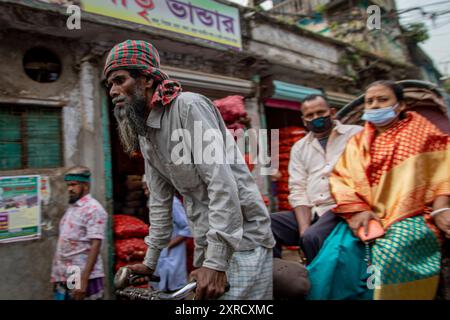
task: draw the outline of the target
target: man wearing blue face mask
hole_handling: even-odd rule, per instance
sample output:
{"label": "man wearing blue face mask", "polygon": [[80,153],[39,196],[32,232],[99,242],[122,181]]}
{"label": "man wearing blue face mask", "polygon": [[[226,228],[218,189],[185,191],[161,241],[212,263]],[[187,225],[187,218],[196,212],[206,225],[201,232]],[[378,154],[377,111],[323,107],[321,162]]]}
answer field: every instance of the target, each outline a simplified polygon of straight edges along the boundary
{"label": "man wearing blue face mask", "polygon": [[336,110],[330,107],[325,97],[320,95],[308,95],[302,103],[301,111],[304,124],[310,132],[292,147],[289,166],[289,201],[294,210],[271,214],[273,232],[277,243],[274,249],[274,256],[280,258],[282,245],[292,246],[300,243],[308,263],[312,261],[319,251],[323,243],[340,219],[329,210],[335,207],[335,202],[330,192],[329,183],[329,176],[337,160],[343,151],[348,141],[352,136],[361,131],[363,127],[352,125],[344,125],[335,119]]}

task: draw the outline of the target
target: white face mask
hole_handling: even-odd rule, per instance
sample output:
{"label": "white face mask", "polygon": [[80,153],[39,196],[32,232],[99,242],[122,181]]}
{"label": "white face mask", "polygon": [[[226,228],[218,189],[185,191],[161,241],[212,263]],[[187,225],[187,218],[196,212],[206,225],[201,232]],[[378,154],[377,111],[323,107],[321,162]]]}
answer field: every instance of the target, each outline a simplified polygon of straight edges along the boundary
{"label": "white face mask", "polygon": [[372,123],[376,126],[384,126],[388,124],[394,120],[397,116],[397,113],[394,111],[398,108],[399,104],[400,103],[396,103],[395,105],[389,107],[378,109],[365,110],[361,120],[364,120]]}

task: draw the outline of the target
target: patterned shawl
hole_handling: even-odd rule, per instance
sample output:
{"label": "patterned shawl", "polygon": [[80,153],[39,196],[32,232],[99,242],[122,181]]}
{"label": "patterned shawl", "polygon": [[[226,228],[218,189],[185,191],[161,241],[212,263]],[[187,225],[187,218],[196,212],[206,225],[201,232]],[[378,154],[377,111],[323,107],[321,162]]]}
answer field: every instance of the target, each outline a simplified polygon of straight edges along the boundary
{"label": "patterned shawl", "polygon": [[427,207],[440,195],[450,195],[450,137],[442,132],[426,119],[416,112],[406,112],[406,118],[401,120],[392,127],[377,136],[375,127],[371,123],[366,123],[364,130],[351,138],[344,152],[335,167],[330,177],[331,191],[337,202],[337,207],[333,210],[345,218],[350,218],[354,213],[366,210],[373,210],[382,220],[383,224],[386,228],[393,223],[428,211]]}

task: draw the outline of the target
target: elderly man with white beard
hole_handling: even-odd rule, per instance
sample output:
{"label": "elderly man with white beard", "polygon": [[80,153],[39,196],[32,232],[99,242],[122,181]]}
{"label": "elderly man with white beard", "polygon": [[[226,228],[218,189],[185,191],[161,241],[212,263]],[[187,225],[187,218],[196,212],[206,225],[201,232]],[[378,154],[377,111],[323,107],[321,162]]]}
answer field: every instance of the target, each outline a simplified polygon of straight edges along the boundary
{"label": "elderly man with white beard", "polygon": [[[272,299],[272,248],[275,242],[270,227],[270,218],[259,191],[234,140],[231,146],[225,142],[230,135],[219,112],[209,99],[198,94],[183,92],[179,83],[170,79],[159,67],[159,56],[155,46],[145,41],[128,40],[115,46],[108,55],[104,72],[115,107],[114,113],[118,121],[119,136],[126,152],[130,153],[140,149],[145,160],[145,173],[152,191],[149,203],[151,231],[146,239],[148,249],[143,263],[130,266],[134,273],[149,276],[154,272],[161,250],[167,246],[170,240],[172,228],[172,200],[176,189],[181,194],[195,241],[194,266],[198,268],[191,275],[197,280],[196,299]],[[195,161],[211,143],[217,152],[226,157],[233,150],[239,161],[221,163],[206,161]],[[200,124],[203,130],[216,130],[213,142],[206,144],[193,130]],[[182,139],[189,148],[176,152],[179,139],[173,139],[174,135]],[[225,293],[227,281],[231,289]]]}

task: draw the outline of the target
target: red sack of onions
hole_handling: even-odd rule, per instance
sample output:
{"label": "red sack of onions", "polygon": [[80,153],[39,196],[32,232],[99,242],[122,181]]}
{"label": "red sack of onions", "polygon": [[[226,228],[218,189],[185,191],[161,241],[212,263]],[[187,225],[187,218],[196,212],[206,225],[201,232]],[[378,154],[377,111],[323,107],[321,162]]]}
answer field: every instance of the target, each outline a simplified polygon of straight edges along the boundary
{"label": "red sack of onions", "polygon": [[128,239],[120,239],[115,241],[115,248],[116,256],[122,261],[141,260],[141,262],[144,258],[147,250],[147,246],[143,239],[137,238],[132,238]]}
{"label": "red sack of onions", "polygon": [[142,238],[148,235],[149,231],[149,226],[139,219],[135,217],[126,215],[114,215],[113,218],[114,227],[113,225],[114,236],[121,239],[130,238]]}
{"label": "red sack of onions", "polygon": [[223,118],[226,123],[231,123],[236,121],[240,118],[244,118],[248,116],[245,110],[244,97],[237,95],[229,96],[222,99],[215,100],[213,101],[214,105],[218,108]]}

